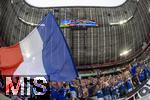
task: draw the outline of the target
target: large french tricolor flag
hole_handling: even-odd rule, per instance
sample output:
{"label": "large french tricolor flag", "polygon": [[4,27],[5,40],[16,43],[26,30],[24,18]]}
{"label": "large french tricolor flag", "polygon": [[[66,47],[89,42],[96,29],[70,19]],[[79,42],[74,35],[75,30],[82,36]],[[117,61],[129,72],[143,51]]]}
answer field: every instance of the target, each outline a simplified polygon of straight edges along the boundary
{"label": "large french tricolor flag", "polygon": [[50,13],[48,13],[48,14],[42,21],[28,36],[18,43],[14,45],[13,46],[0,48],[0,68],[2,75],[28,75],[48,75],[50,79],[50,80],[57,81],[69,81],[76,78],[77,76],[77,72],[67,44],[63,35],[63,33],[56,22],[54,16]]}

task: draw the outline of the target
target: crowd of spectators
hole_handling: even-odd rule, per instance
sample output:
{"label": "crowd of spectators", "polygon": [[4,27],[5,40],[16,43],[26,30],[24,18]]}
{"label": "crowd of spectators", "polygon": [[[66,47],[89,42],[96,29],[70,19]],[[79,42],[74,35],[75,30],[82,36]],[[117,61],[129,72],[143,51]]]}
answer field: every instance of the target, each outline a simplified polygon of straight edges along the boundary
{"label": "crowd of spectators", "polygon": [[80,79],[81,83],[80,85],[79,81],[74,81],[73,88],[74,86],[74,91],[76,95],[72,95],[74,98],[87,99],[87,98],[93,100],[115,100],[118,98],[122,98],[124,97],[130,92],[145,81],[149,79],[150,75],[150,68],[149,66],[145,64],[140,64],[140,63],[138,64],[134,64],[126,66],[126,70],[124,70],[121,72],[115,75],[102,75],[95,77],[90,77],[87,79]]}
{"label": "crowd of spectators", "polygon": [[[123,98],[134,89],[143,82],[149,79],[150,77],[150,69],[149,64],[139,63],[133,63],[135,64],[130,64],[126,66],[126,69],[121,71],[116,74],[104,75],[99,75],[95,77],[90,77],[82,79],[78,79],[74,80],[71,82],[48,82],[50,83],[45,85],[48,87],[44,89],[46,90],[43,90],[45,95],[41,96],[39,96],[35,95],[35,89],[34,87],[36,83],[32,82],[33,84],[30,85],[31,93],[30,95],[22,96],[20,95],[14,96],[11,94],[8,96],[13,100],[22,100],[34,100],[36,99],[43,100],[43,98],[45,98],[44,100],[87,100],[115,100],[119,98]],[[1,77],[0,84],[0,92],[4,94],[3,92],[4,87],[3,84],[2,79]],[[25,83],[25,87],[28,88],[28,87]],[[36,88],[38,88],[37,86],[36,84]]]}

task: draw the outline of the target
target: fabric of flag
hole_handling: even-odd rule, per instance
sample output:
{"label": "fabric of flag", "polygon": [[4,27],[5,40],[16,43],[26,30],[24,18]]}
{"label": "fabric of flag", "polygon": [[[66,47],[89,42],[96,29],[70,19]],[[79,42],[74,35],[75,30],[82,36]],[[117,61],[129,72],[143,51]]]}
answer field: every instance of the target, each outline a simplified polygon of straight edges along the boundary
{"label": "fabric of flag", "polygon": [[55,18],[54,17],[51,13],[48,13],[48,14],[37,27],[33,29],[33,30],[28,36],[18,43],[14,45],[13,46],[0,48],[0,68],[2,75],[48,75],[50,79],[50,80],[57,81],[69,81],[75,79],[77,76],[76,68],[74,63],[68,46],[63,35],[63,33],[56,22]]}

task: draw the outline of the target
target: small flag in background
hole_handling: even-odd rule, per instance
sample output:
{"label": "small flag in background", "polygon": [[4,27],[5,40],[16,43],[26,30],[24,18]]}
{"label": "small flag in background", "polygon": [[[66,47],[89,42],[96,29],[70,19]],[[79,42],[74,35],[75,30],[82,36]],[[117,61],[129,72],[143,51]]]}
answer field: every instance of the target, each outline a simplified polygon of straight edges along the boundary
{"label": "small flag in background", "polygon": [[50,13],[48,13],[48,14],[42,21],[39,25],[38,27],[34,28],[34,29],[28,36],[18,43],[14,45],[13,46],[0,48],[0,71],[1,69],[3,75],[48,75],[52,81],[69,81],[75,79],[77,76],[76,68],[70,53],[69,50],[68,46],[66,42],[62,32],[55,20],[54,16]]}

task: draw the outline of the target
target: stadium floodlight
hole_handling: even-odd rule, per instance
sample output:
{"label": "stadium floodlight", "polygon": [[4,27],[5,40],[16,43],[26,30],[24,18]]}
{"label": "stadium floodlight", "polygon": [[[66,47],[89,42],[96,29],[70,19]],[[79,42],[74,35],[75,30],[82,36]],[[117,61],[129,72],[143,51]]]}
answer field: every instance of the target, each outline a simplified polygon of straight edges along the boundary
{"label": "stadium floodlight", "polygon": [[121,53],[120,52],[120,56],[125,56],[132,50],[130,49],[128,50],[126,50]]}
{"label": "stadium floodlight", "polygon": [[111,23],[109,24],[111,25],[120,25],[124,24],[129,20],[120,20],[122,21]]}
{"label": "stadium floodlight", "polygon": [[114,22],[108,24],[110,25],[121,25],[126,23],[134,17],[132,16],[131,16],[127,19],[125,19],[118,22]]}
{"label": "stadium floodlight", "polygon": [[127,20],[123,20],[118,23],[121,25],[127,22]]}

